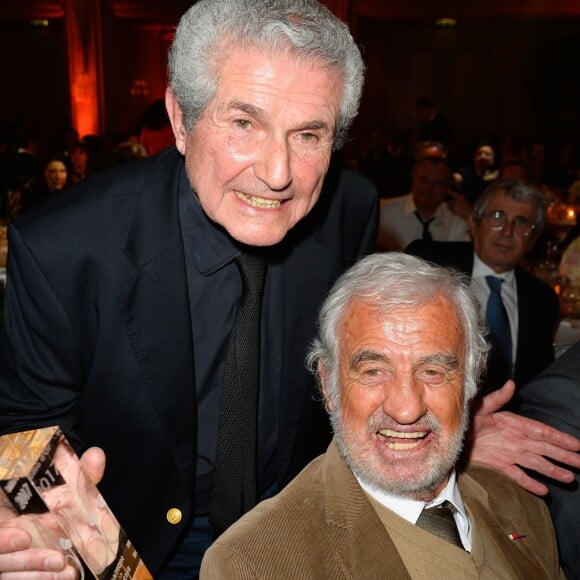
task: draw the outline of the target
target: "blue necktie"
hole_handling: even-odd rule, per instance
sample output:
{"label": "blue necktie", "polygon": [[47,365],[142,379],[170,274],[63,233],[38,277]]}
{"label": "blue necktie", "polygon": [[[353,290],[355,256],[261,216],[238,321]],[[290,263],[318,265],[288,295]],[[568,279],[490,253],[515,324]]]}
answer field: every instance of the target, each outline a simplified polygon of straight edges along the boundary
{"label": "blue necktie", "polygon": [[485,277],[490,290],[490,294],[487,305],[486,314],[486,320],[491,333],[491,339],[492,345],[501,359],[502,366],[502,370],[506,380],[512,377],[512,342],[510,326],[507,312],[503,303],[501,295],[501,285],[504,280],[493,275],[489,275]]}

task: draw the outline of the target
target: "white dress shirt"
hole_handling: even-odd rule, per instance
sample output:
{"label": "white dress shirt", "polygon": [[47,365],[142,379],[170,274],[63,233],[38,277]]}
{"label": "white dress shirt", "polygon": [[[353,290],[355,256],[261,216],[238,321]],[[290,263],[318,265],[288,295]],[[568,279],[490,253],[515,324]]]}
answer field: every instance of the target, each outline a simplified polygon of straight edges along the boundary
{"label": "white dress shirt", "polygon": [[[417,209],[411,193],[400,197],[381,200],[379,234],[380,250],[402,251],[414,240],[423,238],[423,226],[414,213]],[[429,225],[429,231],[434,241],[469,241],[469,227],[466,221],[452,212],[444,201],[437,208],[434,221]]]}
{"label": "white dress shirt", "polygon": [[437,506],[447,501],[453,505],[454,517],[462,544],[466,551],[471,552],[472,546],[472,533],[471,524],[456,481],[456,474],[454,469],[450,474],[447,484],[437,497],[429,502],[423,502],[399,496],[395,496],[361,481],[355,474],[356,479],[365,492],[382,505],[414,525],[417,523],[423,509]]}
{"label": "white dress shirt", "polygon": [[480,304],[480,312],[483,320],[486,320],[486,312],[487,302],[490,295],[490,290],[485,277],[489,274],[505,280],[501,285],[501,297],[507,312],[510,327],[512,343],[512,360],[515,365],[517,353],[518,322],[518,304],[516,279],[514,270],[499,274],[496,273],[488,266],[474,253],[474,260],[471,281],[471,286]]}

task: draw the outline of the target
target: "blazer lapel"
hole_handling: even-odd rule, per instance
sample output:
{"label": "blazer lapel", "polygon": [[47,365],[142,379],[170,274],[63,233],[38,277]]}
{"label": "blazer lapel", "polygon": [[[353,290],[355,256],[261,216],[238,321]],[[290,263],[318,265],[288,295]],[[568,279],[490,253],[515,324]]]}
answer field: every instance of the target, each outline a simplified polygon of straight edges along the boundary
{"label": "blazer lapel", "polygon": [[177,466],[186,484],[193,485],[194,477],[196,420],[193,348],[184,255],[178,216],[178,188],[180,176],[185,179],[181,160],[175,152],[170,152],[157,159],[149,180],[145,182],[124,251],[132,266],[126,280],[119,288],[119,305],[125,321],[129,338],[141,372],[141,378],[151,398]]}
{"label": "blazer lapel", "polygon": [[488,502],[487,492],[470,478],[462,477],[460,481],[460,487],[463,498],[473,517],[475,524],[479,529],[482,536],[495,545],[497,553],[502,561],[502,568],[509,572],[511,578],[541,578],[540,571],[544,569],[542,563],[538,559],[525,540],[510,540],[509,533],[519,532],[510,528],[509,522],[503,522],[502,515],[494,513]]}
{"label": "blazer lapel", "polygon": [[334,547],[335,556],[346,578],[356,579],[363,578],[395,578],[405,580],[411,578],[388,533],[352,473],[341,458],[334,441],[327,452],[323,478],[323,489],[327,524],[334,527],[337,540]]}

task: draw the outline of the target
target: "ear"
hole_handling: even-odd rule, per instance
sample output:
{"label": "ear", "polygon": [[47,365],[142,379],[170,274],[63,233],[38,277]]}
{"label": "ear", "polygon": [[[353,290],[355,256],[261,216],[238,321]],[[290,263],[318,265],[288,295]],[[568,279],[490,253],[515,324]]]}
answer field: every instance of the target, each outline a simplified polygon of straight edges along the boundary
{"label": "ear", "polygon": [[319,360],[317,364],[317,369],[321,385],[322,391],[324,398],[325,406],[329,412],[333,410],[333,408],[330,395],[329,396],[328,383],[329,371],[324,364]]}
{"label": "ear", "polygon": [[180,106],[171,87],[167,87],[165,95],[165,103],[168,114],[176,141],[176,146],[179,152],[183,155],[185,155],[186,133],[183,123],[183,114]]}

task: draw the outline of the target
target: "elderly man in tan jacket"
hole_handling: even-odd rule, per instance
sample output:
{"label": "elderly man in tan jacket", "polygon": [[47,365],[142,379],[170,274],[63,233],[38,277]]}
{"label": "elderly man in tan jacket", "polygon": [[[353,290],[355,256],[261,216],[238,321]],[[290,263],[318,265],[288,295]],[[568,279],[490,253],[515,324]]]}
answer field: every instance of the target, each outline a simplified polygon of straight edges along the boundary
{"label": "elderly man in tan jacket", "polygon": [[223,534],[206,553],[201,570],[201,579],[411,578],[416,579],[522,578],[551,579],[561,577],[553,529],[547,509],[541,501],[496,472],[478,464],[462,470],[456,467],[469,421],[469,404],[474,396],[488,348],[480,327],[473,295],[462,276],[402,254],[379,254],[366,258],[340,278],[321,309],[319,338],[312,347],[308,362],[318,374],[335,436],[326,454],[316,459],[275,498],[264,501]]}

